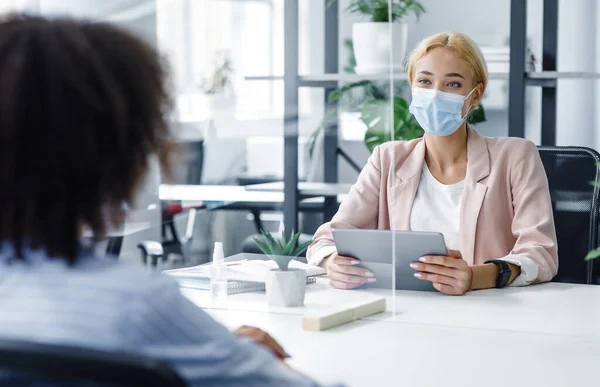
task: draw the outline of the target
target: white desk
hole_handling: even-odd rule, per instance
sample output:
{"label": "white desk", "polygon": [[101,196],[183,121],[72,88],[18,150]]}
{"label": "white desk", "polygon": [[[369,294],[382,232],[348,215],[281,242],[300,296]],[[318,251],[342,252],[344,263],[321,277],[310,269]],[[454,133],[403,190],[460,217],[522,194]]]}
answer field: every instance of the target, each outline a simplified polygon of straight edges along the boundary
{"label": "white desk", "polygon": [[300,316],[309,311],[323,310],[335,305],[354,300],[376,296],[386,296],[388,312],[370,317],[368,319],[402,324],[427,325],[551,334],[566,334],[586,337],[595,336],[600,339],[600,286],[551,283],[520,288],[493,289],[473,292],[461,297],[454,297],[435,292],[396,291],[395,306],[391,290],[357,290],[347,291],[334,289],[329,286],[326,279],[319,279],[317,284],[307,286],[305,308],[280,308],[268,307],[264,293],[247,293],[228,296],[227,306],[213,303],[208,292],[189,289],[181,289],[182,293],[197,305],[205,309],[225,309],[241,311],[295,315]]}
{"label": "white desk", "polygon": [[284,198],[283,192],[261,191],[247,191],[244,186],[221,186],[199,185],[169,185],[161,184],[159,187],[159,196],[160,200],[175,200],[195,202],[264,202],[266,201],[279,203],[283,202]]}
{"label": "white desk", "polygon": [[[347,195],[352,187],[352,184],[329,183],[315,182],[298,182],[297,187],[300,195],[309,196],[328,196]],[[249,191],[260,191],[283,192],[284,188],[284,182],[272,182],[274,183],[269,183],[249,185],[244,188]]]}
{"label": "white desk", "polygon": [[[203,202],[263,202],[284,203],[283,184],[280,188],[276,183],[269,183],[267,184],[261,184],[245,186],[199,185],[173,185],[161,184],[159,187],[159,196],[160,200],[174,200],[186,202],[190,204],[199,204]],[[351,186],[335,184],[328,188],[321,183],[310,183],[308,184],[318,184],[314,186],[306,186],[304,191],[300,191],[302,195],[311,196],[337,196],[340,203],[347,195]],[[320,201],[313,199],[306,199],[307,202],[322,202],[323,198]],[[306,183],[300,183],[301,186]]]}
{"label": "white desk", "polygon": [[207,311],[215,318],[232,329],[242,324],[257,326],[269,332],[293,358],[288,362],[291,366],[323,383],[344,382],[349,386],[366,387],[406,386],[433,387],[489,387],[526,386],[557,387],[568,386],[579,387],[596,385],[598,381],[598,366],[600,359],[600,343],[597,337],[585,339],[563,335],[550,335],[424,325],[400,324],[381,321],[359,321],[322,332],[308,332],[301,330],[300,316],[214,309]]}
{"label": "white desk", "polygon": [[[256,186],[252,189],[246,189],[247,186],[221,186],[199,185],[168,185],[162,184],[159,188],[159,198],[162,200],[169,200],[180,201],[184,207],[200,207],[204,206],[209,209],[216,209],[221,208],[251,210],[257,208],[260,210],[280,210],[281,206],[284,201],[284,193],[276,190],[256,190]],[[322,211],[325,200],[324,196],[306,198],[300,201],[303,211],[313,211],[318,212]],[[348,194],[338,194],[337,199],[339,204]]]}
{"label": "white desk", "polygon": [[[477,291],[461,297],[452,297],[440,293],[397,291],[394,303],[391,290],[365,290],[343,291],[330,288],[325,279],[320,279],[316,285],[308,285],[305,308],[268,308],[264,293],[248,293],[228,296],[227,305],[213,304],[207,291],[182,289],[183,294],[227,326],[234,328],[242,324],[258,326],[271,333],[293,357],[291,365],[323,382],[343,381],[352,386],[508,386],[592,386],[600,380],[597,368],[600,362],[600,286],[574,285],[553,283],[520,288]],[[301,317],[306,311],[324,309],[353,299],[372,297],[376,295],[388,296],[388,312],[322,332],[306,332],[301,329]],[[502,378],[502,365],[509,367],[513,376],[510,380]]]}

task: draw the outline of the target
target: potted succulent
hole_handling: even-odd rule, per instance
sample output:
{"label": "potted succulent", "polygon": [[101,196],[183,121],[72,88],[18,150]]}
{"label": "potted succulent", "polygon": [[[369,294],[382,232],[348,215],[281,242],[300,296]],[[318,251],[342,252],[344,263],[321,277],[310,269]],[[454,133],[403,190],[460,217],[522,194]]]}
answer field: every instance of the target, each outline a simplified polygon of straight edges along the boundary
{"label": "potted succulent", "polygon": [[[370,17],[370,22],[353,23],[353,41],[356,54],[356,73],[363,74],[370,74],[390,71],[390,56],[392,56],[392,71],[402,72],[406,51],[408,27],[406,23],[401,23],[407,16],[412,14],[418,19],[426,10],[418,0],[352,0],[347,8],[347,12]],[[392,35],[392,46],[390,46],[390,30]]]}
{"label": "potted succulent", "polygon": [[278,241],[268,232],[261,230],[261,234],[265,239],[266,243],[256,238],[253,239],[260,250],[277,264],[278,268],[268,272],[265,282],[268,304],[272,306],[295,307],[303,306],[306,287],[306,272],[303,270],[289,268],[289,263],[305,251],[311,242],[308,242],[298,245],[298,239],[302,233],[295,233],[293,230],[288,241],[284,233]]}

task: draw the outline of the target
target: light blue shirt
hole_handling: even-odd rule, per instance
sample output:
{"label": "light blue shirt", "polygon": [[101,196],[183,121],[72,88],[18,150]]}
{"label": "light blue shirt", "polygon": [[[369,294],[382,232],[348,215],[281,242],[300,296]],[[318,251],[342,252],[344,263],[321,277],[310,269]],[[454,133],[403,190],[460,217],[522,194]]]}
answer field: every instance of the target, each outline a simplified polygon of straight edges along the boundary
{"label": "light blue shirt", "polygon": [[27,252],[27,262],[13,259],[12,249],[4,247],[0,253],[0,337],[141,354],[159,358],[172,365],[183,378],[192,386],[315,386],[313,382],[285,368],[271,352],[245,339],[240,339],[181,295],[175,281],[159,274],[145,271],[138,267],[106,258],[99,258],[86,253],[75,266],[69,267],[63,260],[50,260],[39,252]]}

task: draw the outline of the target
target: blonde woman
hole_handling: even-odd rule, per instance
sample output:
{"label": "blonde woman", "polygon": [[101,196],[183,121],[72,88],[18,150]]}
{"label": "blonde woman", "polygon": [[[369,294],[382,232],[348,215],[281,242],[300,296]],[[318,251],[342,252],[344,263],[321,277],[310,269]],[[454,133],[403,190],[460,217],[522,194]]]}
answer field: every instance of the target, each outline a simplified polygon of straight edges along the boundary
{"label": "blonde woman", "polygon": [[532,142],[518,138],[487,138],[480,135],[466,123],[467,114],[480,103],[488,82],[486,65],[478,46],[468,37],[459,33],[439,33],[420,42],[408,59],[408,75],[412,90],[411,111],[425,132],[422,139],[388,142],[376,148],[351,191],[332,220],[318,228],[308,252],[309,263],[325,266],[332,286],[343,289],[351,289],[376,280],[369,270],[355,266],[359,262],[354,259],[337,255],[331,230],[335,228],[386,229],[442,232],[449,250],[448,256],[427,256],[412,264],[416,277],[424,281],[431,281],[436,289],[447,294],[461,295],[470,290],[523,285],[551,280],[557,273],[558,265],[556,236],[547,180],[537,149]]}

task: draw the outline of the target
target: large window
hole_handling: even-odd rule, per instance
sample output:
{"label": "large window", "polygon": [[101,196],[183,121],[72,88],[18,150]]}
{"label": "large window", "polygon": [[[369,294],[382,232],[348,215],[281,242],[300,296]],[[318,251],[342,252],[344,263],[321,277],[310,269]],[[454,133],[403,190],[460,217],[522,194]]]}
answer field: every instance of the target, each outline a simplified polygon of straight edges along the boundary
{"label": "large window", "polygon": [[211,117],[223,110],[239,120],[280,117],[283,110],[283,85],[281,80],[246,80],[247,75],[274,76],[283,72],[283,0],[229,1],[207,0],[157,0],[157,31],[159,48],[169,59],[173,72],[173,82],[179,98],[179,110],[185,116],[192,114],[197,118]]}

